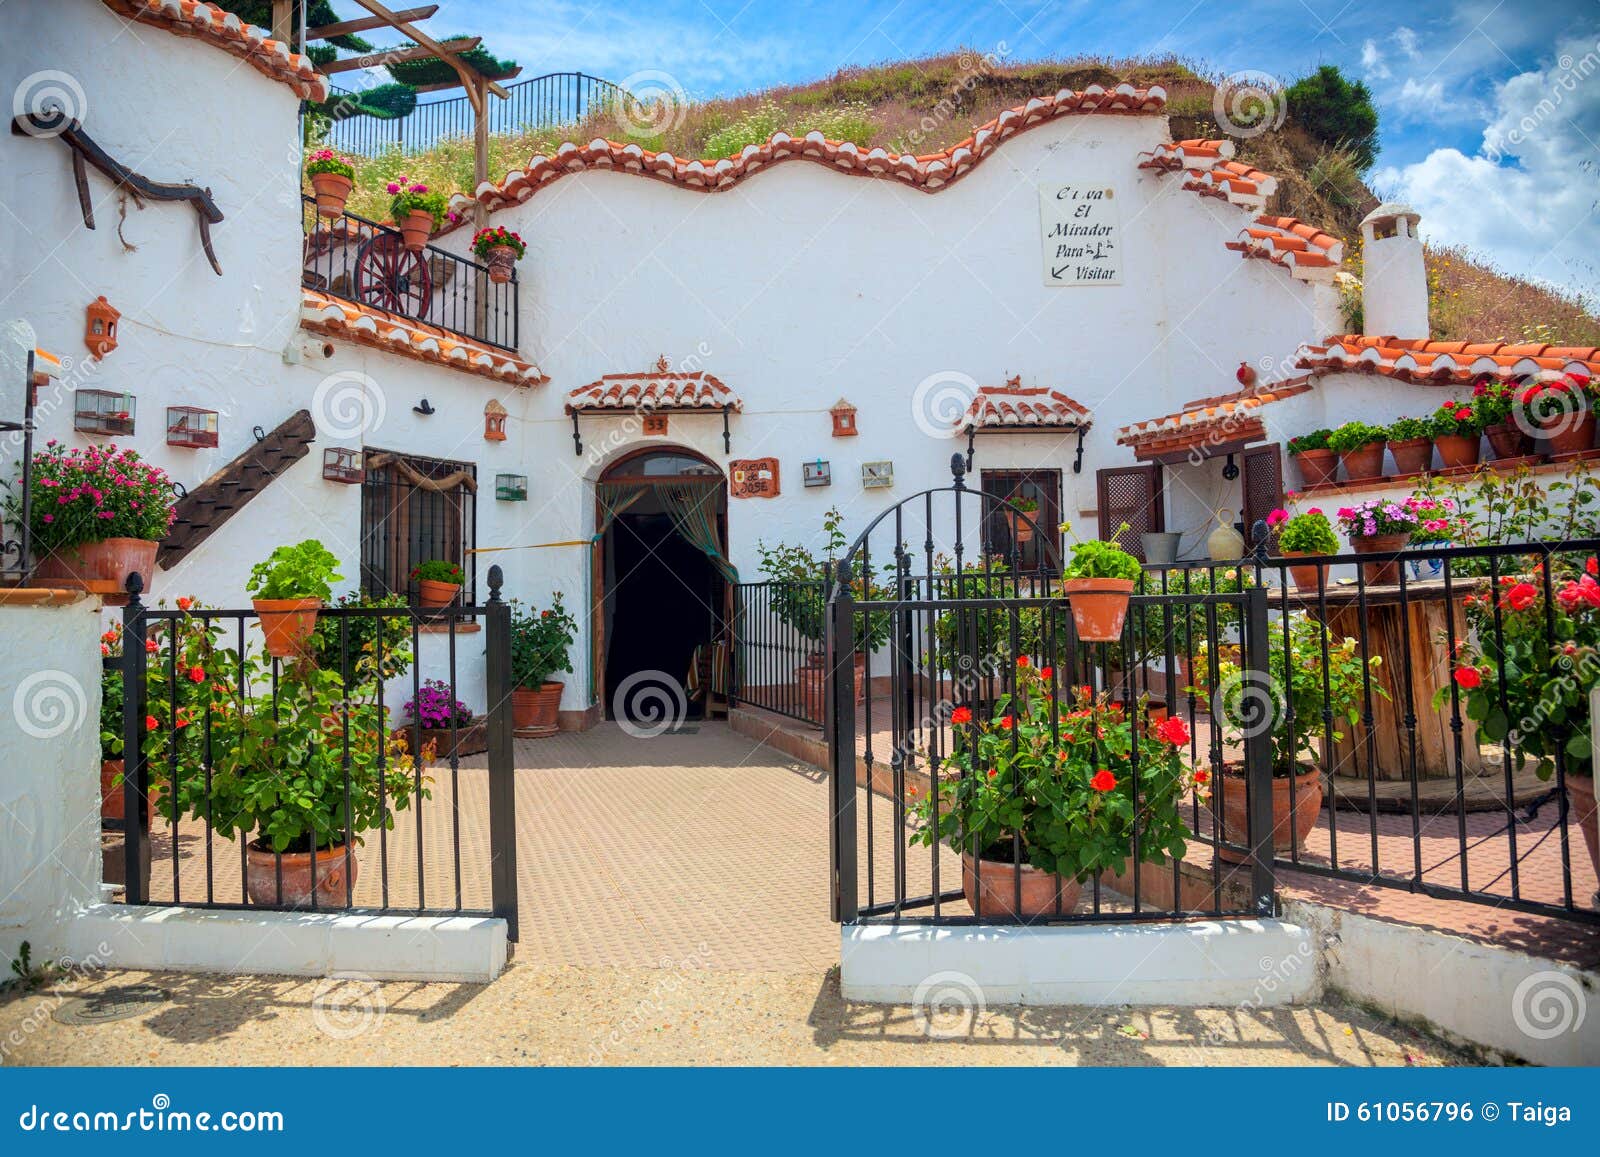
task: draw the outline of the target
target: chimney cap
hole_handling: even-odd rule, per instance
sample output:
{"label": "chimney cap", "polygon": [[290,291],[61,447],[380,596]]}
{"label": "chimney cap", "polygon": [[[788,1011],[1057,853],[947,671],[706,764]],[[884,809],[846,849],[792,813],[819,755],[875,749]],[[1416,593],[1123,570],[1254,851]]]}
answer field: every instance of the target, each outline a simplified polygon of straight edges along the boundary
{"label": "chimney cap", "polygon": [[1367,226],[1404,218],[1414,225],[1420,222],[1420,214],[1410,206],[1400,202],[1384,202],[1362,219],[1361,226]]}

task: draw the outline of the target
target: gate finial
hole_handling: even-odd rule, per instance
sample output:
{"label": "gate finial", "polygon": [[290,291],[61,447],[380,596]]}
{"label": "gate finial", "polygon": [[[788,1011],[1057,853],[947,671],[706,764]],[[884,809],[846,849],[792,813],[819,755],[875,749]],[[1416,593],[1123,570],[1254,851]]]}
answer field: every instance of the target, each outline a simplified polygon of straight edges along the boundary
{"label": "gate finial", "polygon": [[963,457],[960,453],[952,454],[951,469],[953,476],[953,486],[957,489],[964,489],[964,477],[966,469]]}

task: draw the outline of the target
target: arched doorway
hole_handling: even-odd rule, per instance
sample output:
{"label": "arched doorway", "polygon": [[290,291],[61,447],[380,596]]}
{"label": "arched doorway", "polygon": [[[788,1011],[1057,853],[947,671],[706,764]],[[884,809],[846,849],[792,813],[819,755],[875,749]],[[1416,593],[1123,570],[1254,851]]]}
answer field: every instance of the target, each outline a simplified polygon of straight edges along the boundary
{"label": "arched doorway", "polygon": [[725,655],[733,583],[738,579],[727,556],[727,484],[719,467],[698,454],[680,447],[653,447],[630,453],[608,466],[596,484],[596,524],[601,534],[595,560],[595,666],[602,707],[607,718],[627,718],[633,710],[660,711],[663,685],[693,715],[700,713],[724,675],[712,666]]}

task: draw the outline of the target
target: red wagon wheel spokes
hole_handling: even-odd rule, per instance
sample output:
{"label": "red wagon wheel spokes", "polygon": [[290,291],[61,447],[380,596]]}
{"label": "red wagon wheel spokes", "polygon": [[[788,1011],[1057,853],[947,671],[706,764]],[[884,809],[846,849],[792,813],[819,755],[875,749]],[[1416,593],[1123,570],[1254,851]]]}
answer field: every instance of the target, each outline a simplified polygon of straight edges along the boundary
{"label": "red wagon wheel spokes", "polygon": [[431,273],[425,255],[406,250],[399,236],[383,233],[364,244],[357,257],[355,284],[356,296],[363,303],[409,317],[424,319],[431,305],[433,287]]}

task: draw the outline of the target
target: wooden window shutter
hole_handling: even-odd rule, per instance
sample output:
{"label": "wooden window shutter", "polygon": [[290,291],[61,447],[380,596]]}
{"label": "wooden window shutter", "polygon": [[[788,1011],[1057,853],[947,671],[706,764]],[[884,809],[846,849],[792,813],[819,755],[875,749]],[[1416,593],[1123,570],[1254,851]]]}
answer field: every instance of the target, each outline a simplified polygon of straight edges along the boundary
{"label": "wooden window shutter", "polygon": [[1130,529],[1116,541],[1143,562],[1144,554],[1141,534],[1165,530],[1163,500],[1163,471],[1159,462],[1141,465],[1099,469],[1096,476],[1100,539],[1110,542],[1125,521]]}
{"label": "wooden window shutter", "polygon": [[1279,444],[1272,444],[1252,447],[1242,451],[1242,514],[1243,532],[1247,549],[1254,546],[1254,528],[1257,521],[1265,520],[1270,513],[1283,505],[1284,497],[1282,458]]}

